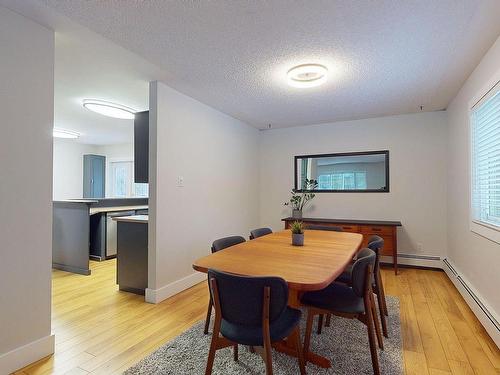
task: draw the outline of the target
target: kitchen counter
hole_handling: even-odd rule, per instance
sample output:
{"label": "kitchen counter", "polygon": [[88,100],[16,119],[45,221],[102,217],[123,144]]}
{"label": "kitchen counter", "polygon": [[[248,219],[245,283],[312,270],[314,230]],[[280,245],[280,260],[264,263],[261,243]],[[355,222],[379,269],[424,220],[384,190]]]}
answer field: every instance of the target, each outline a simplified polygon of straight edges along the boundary
{"label": "kitchen counter", "polygon": [[90,207],[90,215],[93,215],[97,213],[112,212],[126,211],[133,210],[137,210],[148,209],[148,205],[131,205],[129,206],[122,206],[100,207]]}
{"label": "kitchen counter", "polygon": [[92,199],[66,199],[68,200],[64,200],[52,201],[55,203],[85,203],[89,204],[98,203],[98,200]]}
{"label": "kitchen counter", "polygon": [[131,215],[133,216],[113,217],[114,222],[115,221],[120,222],[142,223],[148,223],[148,215]]}
{"label": "kitchen counter", "polygon": [[[127,211],[139,211],[148,209],[148,198],[79,198],[75,199],[53,200],[53,231],[52,264],[53,268],[75,273],[86,275],[91,273],[89,266],[89,258],[100,260],[108,259],[115,256],[113,252],[107,249],[113,249],[113,238],[115,242],[114,249],[116,249],[116,230],[114,236],[108,233],[108,223],[117,224],[109,219],[109,213],[122,212],[125,216]],[[147,223],[147,219],[141,221]]]}

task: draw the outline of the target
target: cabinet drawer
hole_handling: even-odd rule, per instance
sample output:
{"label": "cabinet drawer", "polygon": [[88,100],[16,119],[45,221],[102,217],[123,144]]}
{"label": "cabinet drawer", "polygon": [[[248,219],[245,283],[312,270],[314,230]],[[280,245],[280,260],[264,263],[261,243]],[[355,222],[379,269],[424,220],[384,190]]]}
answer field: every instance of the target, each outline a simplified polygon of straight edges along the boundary
{"label": "cabinet drawer", "polygon": [[359,233],[359,226],[355,225],[345,224],[338,224],[337,226],[341,227],[342,229],[342,231],[347,232]]}
{"label": "cabinet drawer", "polygon": [[393,231],[393,228],[389,226],[383,226],[373,225],[367,226],[369,225],[364,225],[360,227],[360,232],[364,234],[368,234],[387,235],[392,235]]}

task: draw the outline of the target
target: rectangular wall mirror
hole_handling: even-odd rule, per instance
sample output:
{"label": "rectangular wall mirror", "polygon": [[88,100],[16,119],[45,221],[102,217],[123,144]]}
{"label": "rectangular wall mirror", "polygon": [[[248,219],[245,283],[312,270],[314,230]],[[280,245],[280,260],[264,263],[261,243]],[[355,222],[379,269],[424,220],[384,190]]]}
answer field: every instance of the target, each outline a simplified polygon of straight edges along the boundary
{"label": "rectangular wall mirror", "polygon": [[377,151],[327,154],[295,156],[295,189],[301,191],[305,185],[305,179],[317,180],[318,186],[315,191],[320,192],[389,192],[389,150]]}

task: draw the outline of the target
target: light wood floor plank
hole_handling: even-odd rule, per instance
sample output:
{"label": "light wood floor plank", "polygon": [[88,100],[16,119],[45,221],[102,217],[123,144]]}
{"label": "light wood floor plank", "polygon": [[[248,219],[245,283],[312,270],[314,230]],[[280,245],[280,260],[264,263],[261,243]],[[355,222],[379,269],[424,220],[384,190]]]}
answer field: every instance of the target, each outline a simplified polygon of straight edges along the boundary
{"label": "light wood floor plank", "polygon": [[437,369],[429,368],[429,374],[432,375],[451,375],[452,373],[448,371],[445,371]]}
{"label": "light wood floor plank", "polygon": [[441,303],[454,330],[467,356],[469,362],[476,375],[485,374],[497,374],[496,370],[481,346],[473,332],[467,323],[457,305],[457,301],[459,301],[459,296],[453,295],[449,291],[454,285],[447,284],[442,275],[432,275],[433,281]]}
{"label": "light wood floor plank", "polygon": [[453,375],[474,375],[474,372],[472,368],[468,362],[457,361],[453,360],[449,360],[449,364]]}
{"label": "light wood floor plank", "polygon": [[419,282],[417,270],[410,270],[408,279],[410,283],[410,289],[412,294],[412,298],[423,347],[427,365],[430,369],[441,370],[446,372],[450,372],[450,368],[447,361],[447,358],[434,322],[431,315],[425,294]]}
{"label": "light wood floor plank", "polygon": [[429,375],[429,370],[427,366],[425,355],[423,353],[410,351],[405,349],[403,355],[404,358],[406,375]]}
{"label": "light wood floor plank", "polygon": [[451,360],[468,363],[468,359],[450,322],[445,312],[440,303],[439,298],[434,288],[430,279],[431,274],[420,273],[419,281],[425,291],[430,312],[447,358],[449,363]]}
{"label": "light wood floor plank", "polygon": [[416,313],[413,302],[408,278],[409,272],[403,272],[398,277],[398,290],[400,302],[401,328],[403,339],[404,348],[411,352],[424,353],[423,345],[417,320]]}

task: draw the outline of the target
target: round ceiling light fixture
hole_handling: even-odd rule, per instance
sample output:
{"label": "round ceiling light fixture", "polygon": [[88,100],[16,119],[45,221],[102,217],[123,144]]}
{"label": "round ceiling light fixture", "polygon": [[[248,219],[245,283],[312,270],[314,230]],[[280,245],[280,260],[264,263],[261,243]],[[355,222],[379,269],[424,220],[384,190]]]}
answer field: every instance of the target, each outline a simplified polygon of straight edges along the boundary
{"label": "round ceiling light fixture", "polygon": [[84,99],[83,102],[83,106],[87,109],[105,116],[121,119],[134,119],[136,111],[131,108],[122,105],[101,100],[91,99]]}
{"label": "round ceiling light fixture", "polygon": [[328,69],[324,66],[319,64],[303,64],[294,67],[290,69],[287,73],[288,84],[293,87],[302,88],[308,88],[320,86],[326,82],[327,78]]}
{"label": "round ceiling light fixture", "polygon": [[57,128],[53,128],[53,137],[58,138],[72,139],[76,139],[80,137],[80,133],[74,131],[63,129]]}

